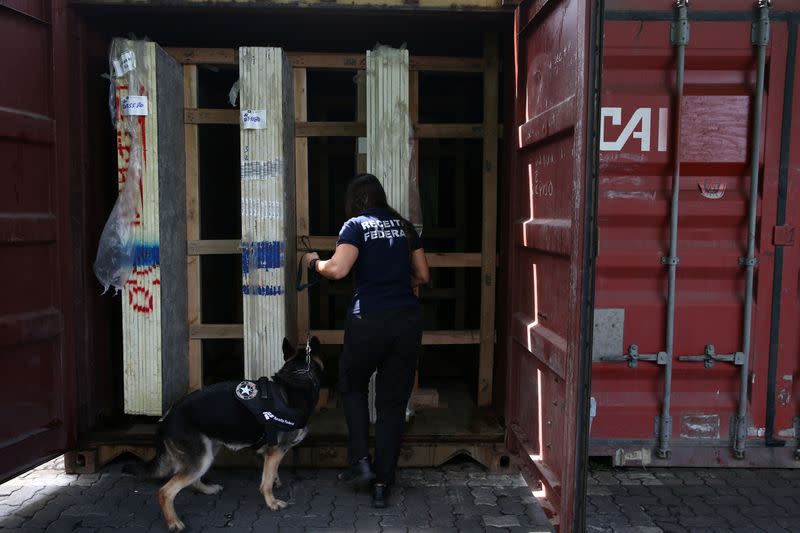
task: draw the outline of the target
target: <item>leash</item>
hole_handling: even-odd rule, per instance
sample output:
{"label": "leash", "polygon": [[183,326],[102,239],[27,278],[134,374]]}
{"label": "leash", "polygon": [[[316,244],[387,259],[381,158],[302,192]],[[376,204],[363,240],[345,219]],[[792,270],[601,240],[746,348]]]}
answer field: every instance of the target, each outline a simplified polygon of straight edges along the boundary
{"label": "leash", "polygon": [[310,241],[309,237],[304,235],[300,237],[300,241],[302,252],[298,262],[296,282],[296,290],[300,292],[319,283],[320,279],[320,275],[315,271],[308,269],[307,280],[305,284],[302,283],[303,257],[310,253],[318,253],[318,250],[315,250],[310,247]]}
{"label": "leash", "polygon": [[[309,236],[304,235],[299,238],[302,252],[298,262],[296,282],[296,290],[300,292],[309,288],[319,283],[320,279],[319,273],[315,270],[307,269],[307,282],[303,285],[302,280],[303,260],[304,256],[310,253],[318,253],[318,251],[311,248]],[[311,347],[310,343],[311,337],[310,320],[307,328],[306,343],[306,372],[310,372],[311,358]],[[310,289],[307,293],[308,303],[308,310],[311,306]]]}

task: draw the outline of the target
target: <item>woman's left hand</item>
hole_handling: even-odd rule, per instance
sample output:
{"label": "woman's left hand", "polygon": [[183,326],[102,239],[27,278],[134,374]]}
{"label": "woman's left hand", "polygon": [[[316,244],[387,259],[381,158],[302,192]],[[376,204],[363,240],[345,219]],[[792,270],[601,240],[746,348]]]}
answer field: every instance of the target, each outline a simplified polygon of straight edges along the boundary
{"label": "woman's left hand", "polygon": [[319,260],[320,258],[317,252],[308,252],[304,254],[303,258],[303,262],[304,268],[308,269],[311,261],[315,259]]}

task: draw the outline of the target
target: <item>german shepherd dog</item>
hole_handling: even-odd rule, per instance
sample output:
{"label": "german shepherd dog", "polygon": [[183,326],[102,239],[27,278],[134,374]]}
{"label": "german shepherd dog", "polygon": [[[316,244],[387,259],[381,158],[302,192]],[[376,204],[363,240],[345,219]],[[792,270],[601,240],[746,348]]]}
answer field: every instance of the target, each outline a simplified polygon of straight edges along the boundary
{"label": "german shepherd dog", "polygon": [[[250,447],[263,457],[263,469],[260,490],[268,507],[274,511],[286,507],[287,503],[273,497],[273,485],[280,487],[278,467],[285,454],[304,439],[308,432],[308,426],[289,431],[282,430],[272,433],[276,444],[265,443],[265,426],[240,399],[243,383],[247,395],[254,383],[229,381],[215,384],[189,394],[174,405],[161,420],[158,430],[157,453],[154,459],[145,464],[129,465],[126,472],[146,477],[170,479],[159,489],[159,503],[169,531],[181,531],[186,528],[174,509],[174,499],[181,490],[189,485],[202,494],[213,495],[222,490],[221,485],[207,485],[201,479],[210,467],[221,446],[234,450]],[[272,381],[285,406],[312,414],[318,400],[323,366],[318,356],[320,343],[315,336],[310,341],[310,355],[304,346],[294,349],[287,339],[283,340],[284,365],[275,375]],[[264,417],[269,419],[272,414],[264,412]]]}

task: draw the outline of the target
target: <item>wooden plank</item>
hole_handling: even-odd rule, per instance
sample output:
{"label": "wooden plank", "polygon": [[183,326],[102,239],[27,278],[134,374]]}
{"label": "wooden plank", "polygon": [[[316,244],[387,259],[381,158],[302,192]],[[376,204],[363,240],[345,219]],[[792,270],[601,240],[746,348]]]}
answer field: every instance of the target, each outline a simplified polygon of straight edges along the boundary
{"label": "wooden plank", "polygon": [[431,268],[468,268],[473,267],[477,268],[482,266],[481,253],[437,253],[427,252],[426,257]]}
{"label": "wooden plank", "polygon": [[298,121],[295,125],[295,137],[362,137],[366,135],[366,124],[362,122],[310,122]]}
{"label": "wooden plank", "polygon": [[190,326],[190,339],[243,339],[243,324],[195,324]]}
{"label": "wooden plank", "polygon": [[[479,344],[480,335],[478,330],[432,330],[423,332],[422,345],[470,345]],[[243,324],[195,324],[190,327],[190,339],[238,339],[243,338]],[[344,330],[312,330],[311,334],[315,336],[324,344],[342,344],[344,334]]]}
{"label": "wooden plank", "polygon": [[[290,63],[295,69],[332,70],[364,70],[366,66],[366,57],[365,53],[357,54],[287,52]],[[484,68],[484,58],[432,56],[411,56],[409,68],[413,71],[448,72],[482,72]],[[186,64],[228,65],[238,67],[238,49],[232,48],[204,48],[170,47],[165,50],[181,63]]]}
{"label": "wooden plank", "polygon": [[185,124],[224,124],[239,125],[239,110],[235,109],[219,109],[197,108],[193,105],[192,108],[187,107],[184,111],[184,120]]}
{"label": "wooden plank", "polygon": [[442,124],[420,123],[414,123],[415,138],[482,138],[484,135],[484,124]]}
{"label": "wooden plank", "polygon": [[217,255],[241,254],[241,240],[237,239],[230,239],[202,240],[196,239],[187,241],[188,256]]}
{"label": "wooden plank", "polygon": [[319,53],[297,52],[287,52],[290,64],[295,68],[301,68],[319,70],[324,70],[328,69],[337,70],[362,70],[366,68],[366,57],[365,53],[355,54]]}
{"label": "wooden plank", "polygon": [[478,406],[491,406],[492,398],[494,354],[495,326],[496,268],[496,244],[498,137],[498,51],[497,35],[493,34],[486,34],[484,44],[484,104],[483,115],[485,136],[483,140],[483,203],[482,216],[483,220],[482,241],[481,307],[478,388]]}
{"label": "wooden plank", "polygon": [[[358,74],[356,81],[357,90],[356,111],[356,118],[359,123],[366,123],[367,115],[366,77],[366,72],[362,72]],[[367,173],[367,158],[366,149],[367,151],[366,137],[362,136],[356,143],[356,170],[357,174]]]}
{"label": "wooden plank", "polygon": [[[309,209],[308,158],[308,138],[295,136],[295,154],[296,212],[296,234],[299,238],[310,234]],[[294,78],[294,109],[296,121],[306,122],[308,116],[307,93],[307,70],[303,68],[295,68],[293,72]],[[308,295],[304,292],[297,292],[297,338],[299,343],[304,340],[310,324],[310,313],[308,301]]]}
{"label": "wooden plank", "polygon": [[[366,124],[362,122],[313,122],[297,121],[295,125],[295,137],[364,137],[366,133]],[[484,138],[485,124],[458,123],[452,124],[413,123],[412,127],[416,138]],[[188,108],[183,111],[185,124],[224,124],[239,125],[239,110],[233,109]],[[497,125],[493,130],[496,136],[501,136],[501,129]]]}
{"label": "wooden plank", "polygon": [[178,61],[186,65],[195,65],[199,64],[210,65],[230,65],[238,67],[238,49],[232,48],[198,48],[176,47],[169,47],[164,49]]}
{"label": "wooden plank", "polygon": [[[250,248],[250,263],[242,272],[242,291],[244,334],[244,376],[271,376],[283,366],[284,359],[279,340],[285,337],[293,339],[297,331],[295,309],[294,278],[296,274],[294,197],[296,189],[292,173],[294,165],[294,109],[285,107],[293,99],[294,83],[292,70],[282,49],[271,47],[240,47],[240,104],[242,109],[267,110],[263,129],[240,129],[241,191],[241,220],[243,253]],[[271,255],[276,243],[290,244],[277,262],[277,255]],[[256,248],[267,251],[263,259],[255,260]],[[243,264],[248,265],[248,259],[243,257]]]}
{"label": "wooden plank", "polygon": [[[481,253],[445,253],[429,252],[425,255],[431,268],[476,268],[482,266]],[[223,240],[191,240],[187,242],[188,256],[241,254],[240,240]],[[309,238],[312,249],[331,252],[335,249],[337,237],[331,236],[313,236]],[[298,240],[298,250],[302,250],[302,245]]]}
{"label": "wooden plank", "polygon": [[[467,345],[478,344],[480,335],[478,330],[431,330],[423,332],[422,345]],[[318,338],[322,344],[342,344],[344,334],[343,330],[312,330],[312,334]]]}
{"label": "wooden plank", "polygon": [[419,56],[410,56],[410,70],[415,71],[446,72],[482,72],[484,69],[484,59],[481,57],[477,58],[459,57]]}
{"label": "wooden plank", "polygon": [[[420,193],[421,185],[420,181],[421,177],[419,170],[419,138],[415,135],[415,131],[412,127],[411,132],[412,136],[411,147],[410,178],[409,203],[409,210],[408,215],[411,222],[416,224],[421,222],[424,228],[425,221],[423,219],[421,197]],[[409,96],[408,100],[409,118],[411,124],[416,124],[419,120],[419,72],[412,70],[409,74]],[[418,294],[417,287],[414,292]]]}
{"label": "wooden plank", "polygon": [[418,388],[416,385],[411,397],[411,403],[414,409],[419,410],[438,408],[440,407],[438,390],[429,388]]}
{"label": "wooden plank", "polygon": [[[198,126],[194,124],[184,124],[185,150],[187,236],[188,243],[200,239],[199,169],[198,152]],[[188,249],[187,268],[188,319],[190,327],[200,323],[202,315],[201,310],[201,280],[200,259]],[[202,344],[200,340],[190,339],[188,344],[189,356],[189,390],[193,391],[202,388]],[[195,108],[198,102],[198,67],[194,65],[184,65],[184,107]]]}
{"label": "wooden plank", "polygon": [[[467,209],[466,186],[455,187],[455,198],[456,226],[461,229],[456,236],[456,250],[462,250],[466,247]],[[460,329],[466,327],[466,294],[467,290],[466,279],[466,272],[463,268],[455,271],[455,286],[458,293],[455,309],[455,327]],[[467,175],[466,158],[462,155],[455,158],[456,171],[455,175],[456,183],[467,183]],[[465,153],[467,149],[465,141],[457,141],[461,154]]]}

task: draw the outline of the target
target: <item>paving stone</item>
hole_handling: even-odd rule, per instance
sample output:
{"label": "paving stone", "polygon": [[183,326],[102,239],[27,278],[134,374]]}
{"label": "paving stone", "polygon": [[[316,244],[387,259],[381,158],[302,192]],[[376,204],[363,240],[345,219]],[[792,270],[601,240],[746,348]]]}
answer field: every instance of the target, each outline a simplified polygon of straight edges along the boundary
{"label": "paving stone", "polygon": [[360,517],[355,521],[354,526],[356,531],[376,531],[380,530],[380,526],[381,516],[366,516],[364,517]]}
{"label": "paving stone", "polygon": [[382,528],[402,527],[411,528],[426,527],[430,525],[430,516],[426,513],[423,515],[408,513],[409,514],[397,515],[389,515],[382,517],[380,524]]}
{"label": "paving stone", "polygon": [[679,524],[675,524],[666,522],[662,522],[656,521],[656,526],[661,527],[664,533],[690,533],[690,530],[683,526]]}
{"label": "paving stone", "polygon": [[690,517],[681,520],[680,524],[694,530],[703,527],[724,527],[728,525],[726,520],[724,518],[714,514],[705,515]]}
{"label": "paving stone", "polygon": [[200,530],[203,533],[252,533],[252,527],[244,527],[228,526],[226,527],[205,527]]}
{"label": "paving stone", "polygon": [[484,532],[485,528],[483,521],[480,517],[468,517],[464,516],[456,520],[454,525],[457,530],[462,533]]}
{"label": "paving stone", "polygon": [[655,526],[622,526],[624,527],[614,528],[614,533],[663,533],[664,530],[659,527]]}
{"label": "paving stone", "polygon": [[10,515],[5,517],[0,518],[0,528],[10,530],[19,530],[24,522],[27,521],[25,517],[13,515]]}
{"label": "paving stone", "polygon": [[620,511],[619,507],[614,501],[611,496],[597,496],[592,498],[592,503],[597,507],[599,514],[610,514],[619,513]]}
{"label": "paving stone", "polygon": [[485,526],[495,528],[507,528],[520,526],[519,520],[516,516],[510,515],[483,515],[483,521]]}
{"label": "paving stone", "polygon": [[42,486],[25,486],[15,491],[4,499],[3,504],[12,507],[19,507],[31,501],[38,492],[42,490]]}

